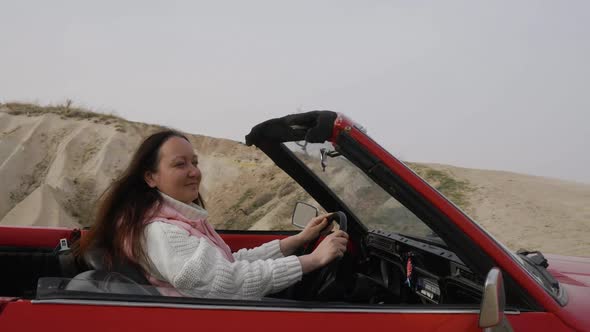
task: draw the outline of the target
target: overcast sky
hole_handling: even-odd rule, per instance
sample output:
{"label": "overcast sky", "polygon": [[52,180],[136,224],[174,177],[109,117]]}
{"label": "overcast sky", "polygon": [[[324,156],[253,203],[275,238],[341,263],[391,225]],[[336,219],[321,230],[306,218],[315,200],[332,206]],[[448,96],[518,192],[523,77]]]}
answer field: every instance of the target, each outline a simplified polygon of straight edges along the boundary
{"label": "overcast sky", "polygon": [[466,167],[506,170],[590,183],[590,1],[391,1],[253,1],[16,1],[0,1],[0,102],[19,101],[59,104],[70,98],[75,104],[103,112],[113,112],[130,120],[168,125],[188,132],[240,140],[257,122],[299,111],[328,109],[344,113],[367,128],[370,135],[391,152],[404,160],[443,163]]}

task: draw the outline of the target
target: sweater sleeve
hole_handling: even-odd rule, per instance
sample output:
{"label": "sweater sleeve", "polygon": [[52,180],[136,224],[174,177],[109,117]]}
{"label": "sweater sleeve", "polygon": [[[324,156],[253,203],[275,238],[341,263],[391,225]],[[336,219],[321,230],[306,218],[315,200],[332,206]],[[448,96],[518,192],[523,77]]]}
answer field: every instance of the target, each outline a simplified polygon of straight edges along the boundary
{"label": "sweater sleeve", "polygon": [[273,259],[245,260],[228,261],[214,245],[205,238],[190,236],[188,232],[174,225],[158,222],[153,222],[146,227],[146,240],[145,244],[146,254],[150,261],[149,270],[155,270],[153,275],[161,276],[183,294],[190,296],[211,298],[258,299],[268,294],[277,292],[293,284],[301,279],[302,271],[299,259],[295,256],[291,256]]}
{"label": "sweater sleeve", "polygon": [[232,254],[235,260],[245,260],[251,262],[257,260],[275,259],[284,257],[280,249],[280,240],[274,240],[252,249],[241,249]]}

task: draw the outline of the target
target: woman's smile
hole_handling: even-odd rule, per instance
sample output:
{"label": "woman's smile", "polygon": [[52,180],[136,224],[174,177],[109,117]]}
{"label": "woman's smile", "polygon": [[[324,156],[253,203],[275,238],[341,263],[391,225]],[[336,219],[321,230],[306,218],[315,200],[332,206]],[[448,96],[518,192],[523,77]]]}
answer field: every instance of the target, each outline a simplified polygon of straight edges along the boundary
{"label": "woman's smile", "polygon": [[198,158],[194,152],[191,144],[185,139],[177,137],[172,137],[163,143],[159,153],[159,163],[156,171],[149,174],[149,180],[152,186],[171,197],[185,203],[193,202],[198,197],[201,178],[201,173],[198,167]]}

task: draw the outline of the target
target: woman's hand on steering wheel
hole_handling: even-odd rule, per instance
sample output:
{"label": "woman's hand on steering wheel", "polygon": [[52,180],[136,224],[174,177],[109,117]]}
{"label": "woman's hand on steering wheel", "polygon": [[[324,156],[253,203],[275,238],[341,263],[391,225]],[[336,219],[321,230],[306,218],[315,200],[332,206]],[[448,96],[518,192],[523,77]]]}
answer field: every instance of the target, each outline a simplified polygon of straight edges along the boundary
{"label": "woman's hand on steering wheel", "polygon": [[[325,237],[323,241],[320,241],[320,236],[313,240],[306,247],[303,255],[299,257],[302,267],[303,273],[315,271],[311,274],[313,277],[307,281],[308,286],[305,289],[305,298],[315,299],[324,296],[329,296],[330,290],[332,285],[336,284],[338,274],[340,269],[341,259],[345,254],[348,242],[348,224],[347,215],[341,211],[335,211],[328,216],[326,221],[331,225],[333,220],[339,224],[339,230],[338,230]],[[331,226],[326,228],[332,229]]]}
{"label": "woman's hand on steering wheel", "polygon": [[319,267],[323,267],[336,259],[343,257],[347,247],[348,238],[348,234],[341,230],[336,231],[325,237],[324,239],[311,254],[319,264]]}
{"label": "woman's hand on steering wheel", "polygon": [[339,230],[332,233],[324,238],[311,254],[300,257],[304,274],[305,273],[318,269],[326,266],[333,261],[343,256],[346,250],[348,239],[348,234],[343,231]]}
{"label": "woman's hand on steering wheel", "polygon": [[318,216],[310,220],[310,221],[302,231],[298,234],[302,242],[302,245],[308,244],[309,242],[318,238],[331,232],[333,228],[333,224],[328,221],[328,217],[330,217],[332,213],[326,213]]}

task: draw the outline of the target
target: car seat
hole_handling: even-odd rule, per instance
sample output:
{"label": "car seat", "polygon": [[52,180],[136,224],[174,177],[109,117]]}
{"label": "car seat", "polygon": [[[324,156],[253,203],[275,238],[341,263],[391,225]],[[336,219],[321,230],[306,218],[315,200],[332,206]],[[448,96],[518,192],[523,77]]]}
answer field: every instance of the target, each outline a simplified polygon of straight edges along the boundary
{"label": "car seat", "polygon": [[104,250],[98,248],[94,248],[85,252],[83,256],[85,262],[91,270],[83,272],[75,276],[68,284],[65,289],[73,291],[95,292],[102,293],[113,293],[137,295],[160,295],[159,291],[152,287],[143,274],[131,265],[119,262],[115,263],[113,269],[107,269],[102,259],[104,256]]}

